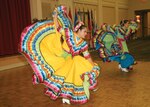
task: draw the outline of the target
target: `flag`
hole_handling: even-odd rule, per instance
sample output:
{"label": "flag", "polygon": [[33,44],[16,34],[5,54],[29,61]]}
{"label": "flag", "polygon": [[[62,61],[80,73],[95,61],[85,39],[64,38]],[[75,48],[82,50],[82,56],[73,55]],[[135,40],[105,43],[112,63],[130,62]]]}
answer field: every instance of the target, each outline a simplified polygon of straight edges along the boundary
{"label": "flag", "polygon": [[78,15],[78,20],[83,22],[82,19],[82,14],[79,8]]}
{"label": "flag", "polygon": [[83,10],[83,21],[85,24],[85,16],[84,7]]}
{"label": "flag", "polygon": [[95,25],[93,15],[93,11],[91,9],[91,21],[92,33],[92,37],[94,35],[95,29]]}
{"label": "flag", "polygon": [[90,13],[88,9],[88,28],[90,32],[92,29],[91,22]]}
{"label": "flag", "polygon": [[75,26],[78,20],[78,14],[76,9],[75,7],[75,11],[74,22],[74,26]]}
{"label": "flag", "polygon": [[72,21],[72,17],[71,10],[69,7],[69,11],[68,15],[71,21]]}

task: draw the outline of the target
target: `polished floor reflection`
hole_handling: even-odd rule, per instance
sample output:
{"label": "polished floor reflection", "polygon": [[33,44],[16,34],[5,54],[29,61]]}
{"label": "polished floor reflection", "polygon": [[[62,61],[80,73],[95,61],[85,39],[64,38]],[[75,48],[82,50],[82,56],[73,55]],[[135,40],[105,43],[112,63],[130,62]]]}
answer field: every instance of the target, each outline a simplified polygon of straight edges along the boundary
{"label": "polished floor reflection", "polygon": [[91,94],[89,102],[83,105],[72,105],[62,104],[62,103],[61,99],[57,99],[56,101],[51,100],[50,98],[43,93],[44,87],[43,85],[33,85],[32,82],[32,73],[33,71],[29,65],[16,68],[3,71],[0,72],[0,107],[76,107],[80,106],[85,107],[150,107],[150,46],[150,39],[148,40],[144,40],[144,42],[140,40],[134,41],[130,43],[129,44],[130,51],[135,57],[138,63],[139,64],[135,65],[133,71],[127,73],[123,72],[118,69],[118,64],[114,62],[109,63],[105,63],[101,61],[98,57],[98,54],[95,52],[91,52],[92,56],[99,65],[100,65],[101,69],[101,74],[99,78],[98,79],[98,87],[99,89],[95,92],[91,92]]}
{"label": "polished floor reflection", "polygon": [[[91,92],[91,94],[89,102],[81,106],[86,107],[150,107],[150,74],[148,65],[150,65],[150,62],[138,62],[138,64],[134,66],[134,70],[128,73],[121,72],[118,68],[117,63],[102,63],[101,61],[97,61],[101,67],[101,75],[98,79],[99,85],[99,89],[95,92]],[[27,66],[21,67],[0,72],[0,107],[69,107],[80,106],[78,105],[70,105],[62,104],[61,99],[54,101],[50,99],[49,98],[49,97],[44,95],[43,93],[43,89],[44,89],[43,85],[32,85],[31,77],[32,73],[32,69],[29,65]]]}

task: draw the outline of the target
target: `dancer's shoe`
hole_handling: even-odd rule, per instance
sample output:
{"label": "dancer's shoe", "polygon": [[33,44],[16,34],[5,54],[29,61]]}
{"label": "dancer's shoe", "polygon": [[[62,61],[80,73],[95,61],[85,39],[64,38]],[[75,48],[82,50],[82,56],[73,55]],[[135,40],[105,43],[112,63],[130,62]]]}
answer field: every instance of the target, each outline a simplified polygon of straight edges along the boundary
{"label": "dancer's shoe", "polygon": [[120,64],[119,63],[118,67],[120,70],[122,68]]}
{"label": "dancer's shoe", "polygon": [[122,70],[121,71],[125,72],[129,72],[127,68],[122,68],[120,64],[119,63],[118,68]]}
{"label": "dancer's shoe", "polygon": [[70,100],[65,98],[62,98],[62,102],[68,104],[70,104]]}
{"label": "dancer's shoe", "polygon": [[120,69],[124,72],[129,72],[127,68],[122,68]]}

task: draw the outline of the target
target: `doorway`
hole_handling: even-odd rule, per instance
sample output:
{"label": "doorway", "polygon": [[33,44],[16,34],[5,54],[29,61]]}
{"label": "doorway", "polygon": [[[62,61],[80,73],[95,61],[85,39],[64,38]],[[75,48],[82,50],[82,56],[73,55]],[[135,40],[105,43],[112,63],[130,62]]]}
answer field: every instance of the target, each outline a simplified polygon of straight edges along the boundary
{"label": "doorway", "polygon": [[145,37],[150,36],[150,9],[145,9],[147,10],[136,10],[135,12],[135,16],[138,16],[140,21],[140,26],[139,30],[137,34],[138,37]]}

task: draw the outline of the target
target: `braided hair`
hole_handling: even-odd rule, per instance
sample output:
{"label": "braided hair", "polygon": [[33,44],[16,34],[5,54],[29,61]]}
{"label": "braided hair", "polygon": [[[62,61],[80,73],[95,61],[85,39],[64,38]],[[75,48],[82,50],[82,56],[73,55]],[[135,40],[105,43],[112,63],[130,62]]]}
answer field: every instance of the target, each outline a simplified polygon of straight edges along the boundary
{"label": "braided hair", "polygon": [[123,26],[128,22],[130,21],[128,20],[121,20],[120,23],[121,26]]}

